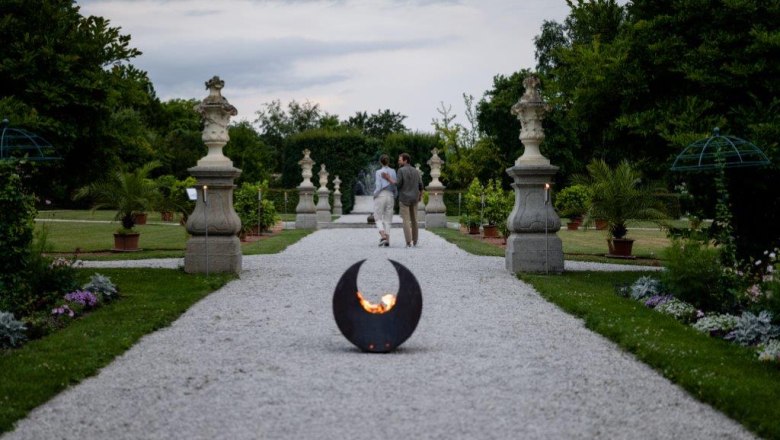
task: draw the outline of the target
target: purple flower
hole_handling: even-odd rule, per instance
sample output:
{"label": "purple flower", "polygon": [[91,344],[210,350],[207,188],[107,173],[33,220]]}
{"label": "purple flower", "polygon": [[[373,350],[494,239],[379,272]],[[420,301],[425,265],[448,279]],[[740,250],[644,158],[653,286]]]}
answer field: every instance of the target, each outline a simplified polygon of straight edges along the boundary
{"label": "purple flower", "polygon": [[98,300],[95,294],[87,290],[83,291],[76,291],[72,292],[65,295],[65,300],[67,301],[74,302],[86,307],[93,307],[97,304]]}
{"label": "purple flower", "polygon": [[654,308],[673,299],[673,295],[655,295],[645,301],[645,306],[650,308]]}
{"label": "purple flower", "polygon": [[75,312],[71,309],[70,309],[68,305],[63,305],[59,307],[58,308],[52,309],[52,314],[58,316],[66,315],[66,313],[69,317],[73,317],[75,316]]}

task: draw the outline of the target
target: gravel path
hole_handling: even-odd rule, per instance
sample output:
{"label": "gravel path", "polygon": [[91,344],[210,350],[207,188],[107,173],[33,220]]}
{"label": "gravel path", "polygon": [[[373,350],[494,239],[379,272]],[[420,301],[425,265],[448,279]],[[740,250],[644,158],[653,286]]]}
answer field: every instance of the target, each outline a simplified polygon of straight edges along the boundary
{"label": "gravel path", "polygon": [[[501,258],[471,256],[429,232],[421,231],[421,248],[396,247],[403,242],[401,230],[392,231],[393,248],[376,248],[377,233],[366,229],[334,229],[311,234],[279,255],[245,257],[242,277],[199,302],[170,327],[147,336],[95,376],[69,389],[35,411],[4,439],[213,439],[343,439],[359,438],[472,439],[556,439],[583,438],[718,439],[753,438],[740,425],[701,403],[558,308],[542,299],[535,291],[506,272]],[[331,298],[338,278],[352,263],[367,257],[357,281],[361,289],[376,300],[381,292],[395,291],[399,283],[387,258],[399,261],[415,273],[422,288],[424,303],[421,321],[412,337],[393,354],[365,354],[358,351],[339,333],[332,316]]]}

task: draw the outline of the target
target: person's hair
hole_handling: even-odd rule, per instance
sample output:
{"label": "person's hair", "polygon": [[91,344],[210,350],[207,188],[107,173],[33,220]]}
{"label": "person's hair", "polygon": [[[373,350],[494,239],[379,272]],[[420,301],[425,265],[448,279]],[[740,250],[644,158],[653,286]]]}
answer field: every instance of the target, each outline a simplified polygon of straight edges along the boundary
{"label": "person's hair", "polygon": [[406,164],[407,163],[411,163],[411,158],[409,154],[407,153],[402,153],[400,156]]}
{"label": "person's hair", "polygon": [[389,156],[385,154],[382,154],[379,159],[379,160],[382,165],[387,166],[389,163]]}

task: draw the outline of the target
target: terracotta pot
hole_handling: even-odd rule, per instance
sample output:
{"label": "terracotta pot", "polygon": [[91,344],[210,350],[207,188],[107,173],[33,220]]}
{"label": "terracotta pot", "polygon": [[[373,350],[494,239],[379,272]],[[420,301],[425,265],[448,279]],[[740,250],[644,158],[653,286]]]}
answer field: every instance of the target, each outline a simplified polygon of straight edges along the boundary
{"label": "terracotta pot", "polygon": [[468,226],[468,233],[472,235],[476,235],[480,233],[480,230],[479,225]]}
{"label": "terracotta pot", "polygon": [[597,230],[603,230],[607,229],[608,224],[606,220],[602,220],[598,219],[596,220],[595,221],[595,226]]}
{"label": "terracotta pot", "polygon": [[630,257],[632,253],[633,239],[619,239],[613,238],[611,239],[607,239],[609,250],[609,255],[621,257]]}
{"label": "terracotta pot", "polygon": [[147,221],[147,213],[134,213],[133,216],[135,224],[140,225],[145,225]]}
{"label": "terracotta pot", "polygon": [[175,214],[171,211],[164,211],[160,212],[161,217],[161,221],[168,222],[169,222],[173,221],[174,215]]}
{"label": "terracotta pot", "polygon": [[115,233],[114,236],[114,241],[115,243],[113,251],[118,252],[137,251],[139,250],[138,246],[140,233],[121,234]]}
{"label": "terracotta pot", "polygon": [[568,222],[567,225],[567,229],[570,230],[578,230],[579,226],[580,226],[581,222]]}
{"label": "terracotta pot", "polygon": [[499,237],[498,228],[496,225],[483,225],[483,236],[486,237],[496,238]]}

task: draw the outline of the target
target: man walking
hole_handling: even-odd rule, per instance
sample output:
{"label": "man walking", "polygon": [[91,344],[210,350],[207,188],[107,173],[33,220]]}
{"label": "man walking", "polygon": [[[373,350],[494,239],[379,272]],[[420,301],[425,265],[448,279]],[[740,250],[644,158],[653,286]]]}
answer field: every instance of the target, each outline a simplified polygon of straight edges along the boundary
{"label": "man walking", "polygon": [[397,181],[393,181],[391,176],[387,173],[383,173],[383,177],[392,183],[396,184],[398,192],[400,214],[402,218],[404,234],[407,247],[413,246],[417,246],[418,236],[417,205],[422,199],[423,184],[417,169],[411,166],[411,159],[410,155],[406,153],[402,153],[398,159]]}

